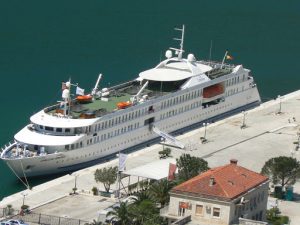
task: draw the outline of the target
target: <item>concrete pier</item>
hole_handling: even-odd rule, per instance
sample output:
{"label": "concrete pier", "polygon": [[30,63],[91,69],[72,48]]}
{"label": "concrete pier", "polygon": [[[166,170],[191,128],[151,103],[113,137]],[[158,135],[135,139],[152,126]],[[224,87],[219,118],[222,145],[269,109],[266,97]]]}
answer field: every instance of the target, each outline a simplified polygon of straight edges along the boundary
{"label": "concrete pier", "polygon": [[[182,150],[176,148],[172,148],[172,156],[177,158],[184,153],[188,153],[195,156],[202,157],[208,161],[210,167],[220,166],[228,163],[231,158],[238,159],[238,164],[255,171],[260,172],[262,167],[267,160],[273,157],[282,156],[291,156],[300,159],[300,153],[296,149],[294,142],[298,141],[298,137],[300,130],[300,91],[296,91],[277,99],[266,102],[254,109],[244,112],[206,126],[206,143],[202,143],[200,137],[204,135],[204,127],[183,134],[176,137],[185,144],[186,149]],[[97,211],[106,208],[114,203],[116,199],[92,196],[91,190],[94,186],[104,190],[103,185],[95,183],[94,176],[94,171],[98,168],[117,165],[116,159],[109,162],[78,171],[71,175],[67,175],[35,187],[31,190],[25,190],[25,204],[35,211],[41,213],[50,214],[91,221],[97,217]],[[127,162],[127,170],[159,159],[158,152],[163,149],[159,143],[133,153],[129,155]],[[300,211],[300,202],[279,202],[279,206],[283,214],[290,216],[292,220],[292,224],[300,224],[300,215],[296,213]],[[0,202],[0,207],[5,207],[10,203],[15,209],[20,208],[24,198],[21,192],[5,198]],[[70,196],[69,194],[76,183],[79,195]],[[300,186],[297,182],[293,191],[300,194]],[[78,204],[84,202],[81,196],[86,196],[87,201],[83,204]],[[72,205],[67,198],[72,198]],[[135,181],[135,178],[131,178],[131,183]]]}

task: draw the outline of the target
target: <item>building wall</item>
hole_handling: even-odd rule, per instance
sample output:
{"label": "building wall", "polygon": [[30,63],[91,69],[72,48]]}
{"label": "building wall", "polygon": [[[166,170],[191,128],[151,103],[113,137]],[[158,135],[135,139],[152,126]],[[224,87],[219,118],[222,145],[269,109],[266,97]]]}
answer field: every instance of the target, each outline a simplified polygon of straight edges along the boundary
{"label": "building wall", "polygon": [[[220,201],[212,199],[206,198],[201,198],[192,196],[188,196],[176,194],[171,193],[169,206],[168,211],[168,215],[173,218],[182,216],[182,209],[180,212],[180,207],[181,202],[188,203],[188,207],[184,211],[184,215],[192,215],[192,221],[201,223],[202,224],[214,224],[218,225],[238,223],[239,217],[254,220],[259,220],[266,221],[266,215],[268,192],[268,182],[266,182],[230,202]],[[245,203],[241,204],[242,197],[244,197],[244,202]]]}
{"label": "building wall", "polygon": [[179,208],[180,202],[188,203],[188,207],[185,211],[185,215],[192,215],[192,221],[201,223],[210,224],[215,224],[222,225],[229,224],[230,207],[230,203],[211,200],[209,199],[202,199],[193,197],[181,196],[170,196],[170,202],[169,206],[168,215],[172,216],[176,216],[180,217],[180,212]]}
{"label": "building wall", "polygon": [[241,203],[241,196],[232,202],[231,207],[230,214],[231,212],[230,218],[233,218],[229,221],[233,222],[237,222],[239,217],[240,217],[253,220],[257,220],[266,221],[266,214],[267,206],[268,194],[269,182],[266,182],[253,189],[249,191],[243,195],[244,199],[244,204],[239,204],[237,203]]}

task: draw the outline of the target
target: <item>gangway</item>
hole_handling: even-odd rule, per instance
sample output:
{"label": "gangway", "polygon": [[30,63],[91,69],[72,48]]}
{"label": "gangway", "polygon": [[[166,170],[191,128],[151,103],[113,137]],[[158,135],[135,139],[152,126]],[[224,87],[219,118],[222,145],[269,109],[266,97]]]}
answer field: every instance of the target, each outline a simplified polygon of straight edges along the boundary
{"label": "gangway", "polygon": [[173,144],[182,149],[186,148],[185,147],[184,144],[179,141],[174,137],[169,134],[164,132],[157,128],[158,127],[153,126],[152,128],[153,132],[154,132],[166,140],[170,141]]}

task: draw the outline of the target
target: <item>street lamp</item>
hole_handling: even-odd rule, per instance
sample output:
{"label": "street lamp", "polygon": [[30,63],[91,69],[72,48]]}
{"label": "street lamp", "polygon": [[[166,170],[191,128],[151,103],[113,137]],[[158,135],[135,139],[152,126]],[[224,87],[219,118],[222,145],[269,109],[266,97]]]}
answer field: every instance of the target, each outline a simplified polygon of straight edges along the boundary
{"label": "street lamp", "polygon": [[242,129],[246,128],[245,118],[247,113],[244,111],[242,111],[243,116],[243,120],[242,124],[240,128]]}
{"label": "street lamp", "polygon": [[281,114],[282,113],[282,109],[281,104],[282,103],[281,100],[282,97],[279,95],[278,94],[277,99],[279,99],[279,109],[277,113],[277,114]]}
{"label": "street lamp", "polygon": [[300,132],[297,132],[298,139],[296,143],[296,146],[295,150],[298,151],[300,147]]}
{"label": "street lamp", "polygon": [[75,180],[74,178],[74,187],[72,188],[73,192],[73,194],[75,194],[77,189],[77,179],[78,175],[75,173],[73,173],[69,175],[74,176]]}
{"label": "street lamp", "polygon": [[25,203],[25,198],[28,194],[24,192],[22,192],[21,195],[23,196],[22,205],[23,207]]}
{"label": "street lamp", "polygon": [[209,124],[208,121],[207,123],[203,123],[204,129],[204,136],[200,138],[200,139],[203,144],[207,142],[206,135],[206,128]]}
{"label": "street lamp", "polygon": [[163,150],[164,152],[165,143],[166,139],[162,137],[161,136],[161,141],[163,146]]}

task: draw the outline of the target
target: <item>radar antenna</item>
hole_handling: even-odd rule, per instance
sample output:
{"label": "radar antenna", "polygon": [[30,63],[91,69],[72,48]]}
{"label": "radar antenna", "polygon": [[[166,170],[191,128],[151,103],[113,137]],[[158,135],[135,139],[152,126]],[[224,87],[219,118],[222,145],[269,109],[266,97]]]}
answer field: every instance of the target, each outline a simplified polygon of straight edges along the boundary
{"label": "radar antenna", "polygon": [[170,47],[171,50],[175,50],[175,54],[177,55],[178,59],[181,59],[182,57],[182,53],[184,52],[183,47],[184,39],[185,25],[182,25],[182,28],[174,28],[175,30],[180,31],[181,31],[181,38],[173,38],[173,40],[180,41],[180,49]]}

